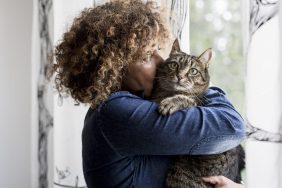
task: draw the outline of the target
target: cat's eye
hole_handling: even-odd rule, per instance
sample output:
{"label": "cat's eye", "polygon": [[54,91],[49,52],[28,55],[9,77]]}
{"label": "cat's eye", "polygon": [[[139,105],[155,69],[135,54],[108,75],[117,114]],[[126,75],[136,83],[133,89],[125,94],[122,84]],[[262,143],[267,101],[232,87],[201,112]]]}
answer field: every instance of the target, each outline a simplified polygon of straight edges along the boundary
{"label": "cat's eye", "polygon": [[174,63],[171,63],[168,65],[170,69],[175,70],[177,69],[178,65],[176,62],[172,62]]}
{"label": "cat's eye", "polygon": [[198,74],[199,72],[197,69],[193,68],[192,67],[189,71],[189,75],[190,75],[194,76]]}

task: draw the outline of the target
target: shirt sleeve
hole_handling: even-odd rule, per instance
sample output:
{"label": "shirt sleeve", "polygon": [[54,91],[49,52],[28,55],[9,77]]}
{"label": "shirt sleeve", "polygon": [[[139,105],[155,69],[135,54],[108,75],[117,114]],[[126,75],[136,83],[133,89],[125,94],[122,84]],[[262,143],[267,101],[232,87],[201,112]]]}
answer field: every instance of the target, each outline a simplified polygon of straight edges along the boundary
{"label": "shirt sleeve", "polygon": [[110,145],[121,155],[125,156],[142,155],[181,155],[183,154],[198,155],[221,153],[239,145],[245,135],[244,122],[242,118],[225,96],[225,94],[220,88],[212,87],[204,94],[205,100],[205,106],[190,107],[176,112],[170,115],[164,116],[158,113],[158,104],[154,102],[146,100],[131,94],[114,94],[102,105],[100,113],[103,122],[100,128]]}

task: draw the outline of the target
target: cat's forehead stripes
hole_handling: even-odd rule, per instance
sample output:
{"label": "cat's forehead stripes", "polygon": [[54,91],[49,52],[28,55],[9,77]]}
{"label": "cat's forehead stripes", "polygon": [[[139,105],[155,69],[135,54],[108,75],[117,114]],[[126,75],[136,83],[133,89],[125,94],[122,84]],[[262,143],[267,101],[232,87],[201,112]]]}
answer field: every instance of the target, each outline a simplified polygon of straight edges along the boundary
{"label": "cat's forehead stripes", "polygon": [[201,62],[198,57],[194,56],[191,56],[192,59],[191,60],[193,63],[191,67],[201,67],[202,69],[205,68],[205,63]]}
{"label": "cat's forehead stripes", "polygon": [[179,54],[175,54],[169,57],[169,59],[179,61],[183,61],[187,59],[187,57],[191,57],[190,56],[183,53],[177,53]]}
{"label": "cat's forehead stripes", "polygon": [[179,52],[179,53],[173,55],[169,57],[169,59],[165,62],[167,63],[176,62],[178,65],[178,69],[181,70],[186,70],[192,68],[196,68],[200,70],[204,69],[205,67],[204,63],[201,62],[198,58],[198,57],[192,55],[188,55],[184,53]]}
{"label": "cat's forehead stripes", "polygon": [[181,55],[177,55],[173,56],[169,59],[172,61],[180,62],[182,60],[183,56]]}

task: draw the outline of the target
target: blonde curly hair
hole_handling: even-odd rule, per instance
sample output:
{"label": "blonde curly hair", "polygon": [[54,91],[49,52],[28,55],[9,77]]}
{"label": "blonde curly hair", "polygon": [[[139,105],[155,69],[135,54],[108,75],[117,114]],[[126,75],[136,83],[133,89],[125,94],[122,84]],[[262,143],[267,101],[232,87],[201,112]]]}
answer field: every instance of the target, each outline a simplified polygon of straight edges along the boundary
{"label": "blonde curly hair", "polygon": [[153,2],[144,3],[140,0],[124,0],[120,1],[113,1],[97,7],[83,10],[79,16],[75,18],[69,30],[65,32],[62,39],[55,48],[54,56],[56,63],[52,65],[52,74],[56,73],[55,76],[55,86],[59,93],[70,95],[78,102],[90,104],[93,109],[106,100],[111,93],[120,90],[123,78],[126,72],[129,63],[133,63],[142,58],[142,47],[147,46],[152,39],[162,41],[168,36],[168,31],[165,27],[159,12],[155,11]]}

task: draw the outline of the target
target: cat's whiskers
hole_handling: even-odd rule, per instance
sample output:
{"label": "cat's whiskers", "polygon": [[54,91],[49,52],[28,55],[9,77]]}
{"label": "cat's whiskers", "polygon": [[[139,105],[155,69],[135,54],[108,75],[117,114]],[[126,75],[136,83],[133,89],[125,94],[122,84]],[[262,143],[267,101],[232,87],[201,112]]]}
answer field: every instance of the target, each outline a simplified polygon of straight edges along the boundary
{"label": "cat's whiskers", "polygon": [[[201,95],[200,100],[203,99],[208,102],[210,99],[209,99],[203,95]],[[202,102],[202,101],[201,100],[201,102]]]}
{"label": "cat's whiskers", "polygon": [[192,95],[192,96],[198,99],[198,101],[202,104],[205,102],[203,101],[208,101],[209,99],[204,96],[205,95],[199,96],[194,93],[196,93],[194,88],[192,88],[190,89],[194,92],[190,94]]}
{"label": "cat's whiskers", "polygon": [[194,88],[189,89],[192,90],[192,93],[189,94],[196,98],[202,102],[198,95],[195,94],[195,92]]}
{"label": "cat's whiskers", "polygon": [[209,100],[209,99],[203,95],[199,96],[199,95],[196,96],[197,98],[201,103],[202,105],[205,101],[208,102]]}
{"label": "cat's whiskers", "polygon": [[173,78],[175,76],[157,76],[154,78]]}

